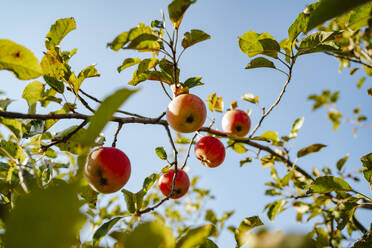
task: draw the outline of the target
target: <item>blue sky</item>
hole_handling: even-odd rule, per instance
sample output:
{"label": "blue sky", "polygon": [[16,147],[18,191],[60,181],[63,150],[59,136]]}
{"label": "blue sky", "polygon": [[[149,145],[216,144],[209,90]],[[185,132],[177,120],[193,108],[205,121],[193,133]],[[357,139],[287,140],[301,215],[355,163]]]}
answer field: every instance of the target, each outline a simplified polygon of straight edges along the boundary
{"label": "blue sky", "polygon": [[[238,37],[248,31],[265,32],[270,33],[279,41],[286,38],[288,27],[307,4],[314,1],[272,0],[253,1],[249,0],[224,1],[200,0],[191,6],[185,16],[180,31],[181,35],[191,29],[200,29],[211,35],[211,39],[188,49],[180,60],[181,80],[196,76],[202,76],[204,85],[191,90],[205,100],[209,94],[216,92],[218,96],[223,96],[226,108],[232,100],[238,100],[239,108],[246,110],[252,109],[251,121],[255,125],[260,116],[260,109],[239,99],[245,93],[252,93],[259,96],[261,105],[269,106],[278,95],[285,80],[282,73],[266,69],[248,70],[244,69],[249,60],[248,56],[241,52],[238,45]],[[77,72],[89,65],[95,64],[102,77],[86,80],[81,88],[101,99],[128,84],[133,71],[129,69],[118,74],[116,69],[126,57],[139,56],[136,52],[126,51],[113,52],[105,46],[119,34],[135,26],[140,22],[150,24],[151,20],[161,18],[160,9],[167,9],[168,1],[150,1],[146,0],[128,1],[71,1],[33,1],[20,0],[3,2],[0,20],[1,38],[9,39],[27,47],[41,60],[44,49],[44,38],[50,27],[58,18],[75,17],[77,29],[69,34],[61,44],[64,51],[78,48],[78,52],[71,60],[72,68]],[[300,57],[294,68],[293,79],[281,103],[264,122],[257,135],[269,130],[278,131],[280,135],[287,135],[294,120],[299,117],[305,116],[305,123],[291,149],[292,159],[298,150],[314,143],[321,143],[329,145],[322,151],[299,160],[298,164],[304,169],[310,172],[313,167],[321,168],[327,166],[334,168],[338,159],[350,153],[350,158],[345,167],[351,172],[361,168],[359,158],[372,150],[370,143],[372,136],[371,129],[359,129],[357,138],[353,137],[351,124],[342,124],[338,132],[332,131],[332,124],[328,121],[324,110],[311,111],[311,102],[306,99],[308,95],[314,93],[319,94],[323,89],[341,90],[340,99],[337,108],[348,116],[352,116],[352,109],[361,105],[362,113],[369,115],[372,108],[372,102],[366,91],[367,87],[371,87],[371,81],[368,77],[362,90],[357,89],[356,83],[363,74],[360,70],[351,77],[345,69],[341,74],[338,70],[338,61],[326,55],[317,54]],[[219,213],[233,209],[237,211],[228,224],[238,225],[244,217],[259,215],[267,226],[276,229],[309,231],[311,226],[307,224],[297,224],[293,210],[287,211],[277,217],[274,222],[270,222],[262,211],[264,206],[273,199],[264,196],[265,182],[270,179],[270,169],[262,167],[258,160],[239,169],[239,161],[247,156],[228,152],[225,163],[216,169],[204,168],[192,155],[188,163],[191,175],[201,176],[201,186],[210,189],[217,198],[208,205]],[[146,176],[161,169],[165,164],[155,156],[154,147],[164,146],[171,152],[166,135],[161,127],[132,124],[124,126],[119,138],[117,146],[129,156],[132,164],[132,176],[125,188],[136,192]],[[141,84],[140,91],[124,104],[123,109],[149,116],[157,116],[165,110],[169,101],[157,83],[151,81]],[[21,97],[23,89],[28,82],[16,80],[10,72],[0,71],[0,90],[5,91],[10,98],[18,99],[9,110],[27,112],[27,104]],[[225,230],[218,242],[223,247],[231,247],[233,243],[233,236]],[[114,125],[108,125],[105,129],[108,146],[116,129]],[[371,195],[367,183],[354,186],[365,193]],[[358,212],[362,217],[361,221],[368,226],[368,213]],[[215,113],[216,121],[215,128],[220,129],[221,114]],[[212,118],[213,114],[209,112],[207,117]]]}

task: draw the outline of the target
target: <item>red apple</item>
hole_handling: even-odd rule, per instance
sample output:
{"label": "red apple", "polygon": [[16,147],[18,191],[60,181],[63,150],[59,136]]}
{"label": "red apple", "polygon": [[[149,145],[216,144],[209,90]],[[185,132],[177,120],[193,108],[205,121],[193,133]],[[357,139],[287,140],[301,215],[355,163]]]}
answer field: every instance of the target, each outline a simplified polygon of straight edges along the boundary
{"label": "red apple", "polygon": [[[188,175],[183,170],[179,169],[178,168],[175,184],[174,193],[171,198],[176,199],[181,197],[186,194],[190,185],[190,183]],[[164,195],[168,197],[171,192],[173,179],[175,173],[175,169],[170,169],[168,173],[162,175],[159,180],[158,184],[159,188]]]}
{"label": "red apple", "polygon": [[181,94],[173,99],[169,104],[166,113],[166,117],[169,124],[173,129],[179,132],[186,133],[193,132],[201,128],[204,123],[206,119],[206,107],[204,103],[198,96],[191,94]]}
{"label": "red apple", "polygon": [[248,134],[251,125],[251,121],[247,113],[241,110],[231,110],[227,112],[223,115],[222,122],[222,129],[229,135],[243,137]]}
{"label": "red apple", "polygon": [[208,167],[213,168],[218,166],[224,161],[225,157],[225,148],[221,141],[218,139],[212,136],[205,136],[198,140],[199,141],[195,144],[195,148],[194,151],[197,158],[202,164],[207,166]]}
{"label": "red apple", "polygon": [[85,176],[88,182],[93,189],[98,192],[103,193],[112,193],[117,191],[121,189],[127,182],[130,176],[131,172],[131,167],[130,162],[128,158],[125,153],[118,149],[111,147],[102,147],[93,151],[88,155],[87,160],[85,166]]}

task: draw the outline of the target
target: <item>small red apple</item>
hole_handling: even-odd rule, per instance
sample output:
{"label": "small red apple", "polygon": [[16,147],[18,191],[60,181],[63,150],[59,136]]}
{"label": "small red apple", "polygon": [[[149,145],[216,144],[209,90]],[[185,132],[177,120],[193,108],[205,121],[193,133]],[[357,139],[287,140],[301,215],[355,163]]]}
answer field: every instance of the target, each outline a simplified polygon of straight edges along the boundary
{"label": "small red apple", "polygon": [[128,158],[125,153],[120,150],[116,148],[110,147],[102,147],[93,151],[88,155],[87,160],[85,166],[85,176],[88,182],[93,189],[98,192],[103,193],[111,193],[115,192],[119,190],[126,184],[129,179],[131,172],[131,167],[130,162]]}
{"label": "small red apple", "polygon": [[218,166],[224,161],[225,157],[225,148],[221,141],[218,139],[212,136],[205,136],[198,140],[198,141],[195,145],[194,151],[197,158],[202,164],[207,166],[208,167],[213,168]]}
{"label": "small red apple", "polygon": [[247,113],[241,110],[231,110],[227,112],[223,115],[222,122],[222,128],[227,134],[236,136],[243,137],[248,134],[251,125],[251,121]]}
{"label": "small red apple", "polygon": [[166,113],[166,117],[169,124],[174,130],[179,132],[186,133],[190,133],[195,131],[201,128],[204,123],[206,119],[206,107],[204,103],[198,96],[191,94],[181,94],[174,98],[169,104]]}
{"label": "small red apple", "polygon": [[[171,198],[176,199],[180,198],[181,197],[186,194],[190,185],[190,183],[188,175],[183,170],[179,169],[178,168],[175,184],[174,193]],[[162,175],[159,180],[158,184],[159,188],[163,194],[163,195],[167,196],[171,193],[173,178],[175,173],[175,169],[170,169],[167,173]]]}

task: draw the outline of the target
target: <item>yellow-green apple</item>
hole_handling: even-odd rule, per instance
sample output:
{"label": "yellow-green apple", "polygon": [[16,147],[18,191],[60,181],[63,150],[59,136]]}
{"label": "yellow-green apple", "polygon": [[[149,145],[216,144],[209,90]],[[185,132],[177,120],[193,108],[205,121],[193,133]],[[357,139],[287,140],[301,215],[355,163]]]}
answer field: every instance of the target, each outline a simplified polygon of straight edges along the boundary
{"label": "yellow-green apple", "polygon": [[[183,170],[179,169],[177,171],[177,176],[175,182],[174,194],[170,198],[177,199],[181,197],[186,194],[189,188],[190,184],[189,178],[187,174]],[[164,196],[169,196],[171,192],[173,179],[175,173],[175,169],[170,169],[167,173],[162,175],[159,179],[158,185],[160,189]]]}
{"label": "yellow-green apple", "polygon": [[247,113],[241,110],[231,110],[227,112],[223,115],[222,122],[222,129],[229,135],[243,137],[248,134],[251,125],[251,121]]}
{"label": "yellow-green apple", "polygon": [[196,158],[204,165],[208,167],[213,168],[218,166],[224,161],[225,157],[225,148],[221,141],[218,139],[212,136],[205,136],[200,139],[199,139],[195,145],[195,146],[194,150]]}
{"label": "yellow-green apple", "polygon": [[206,107],[204,103],[198,96],[191,94],[181,94],[174,98],[169,104],[166,113],[166,117],[169,124],[173,129],[179,132],[186,133],[194,132],[195,131],[202,127],[206,119]]}
{"label": "yellow-green apple", "polygon": [[119,190],[126,184],[129,179],[131,172],[131,166],[130,161],[124,152],[116,148],[112,147],[102,147],[93,151],[88,155],[87,160],[85,166],[85,176],[90,186],[96,191],[102,193],[111,193],[115,192]]}

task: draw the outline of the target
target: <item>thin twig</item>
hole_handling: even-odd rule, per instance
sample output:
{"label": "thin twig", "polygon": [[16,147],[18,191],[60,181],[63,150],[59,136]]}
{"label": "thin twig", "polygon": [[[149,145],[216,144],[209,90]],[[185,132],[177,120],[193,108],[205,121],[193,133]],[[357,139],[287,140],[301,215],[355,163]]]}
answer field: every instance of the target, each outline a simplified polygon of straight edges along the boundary
{"label": "thin twig", "polygon": [[62,138],[56,140],[47,145],[45,145],[41,146],[41,150],[44,152],[47,151],[50,147],[55,145],[59,143],[63,143],[70,139],[72,136],[85,126],[88,122],[88,120],[84,120],[81,124],[68,134]]}
{"label": "thin twig", "polygon": [[251,132],[249,136],[250,139],[254,134],[261,125],[263,121],[270,113],[279,103],[283,96],[289,83],[290,83],[292,76],[292,72],[294,61],[293,59],[289,69],[288,76],[286,82],[285,82],[281,91],[277,99],[276,100],[262,116],[258,123],[255,127]]}
{"label": "thin twig", "polygon": [[124,123],[120,122],[119,121],[117,129],[115,133],[114,138],[112,145],[112,147],[116,147],[117,138],[120,131],[123,125],[123,124]]}
{"label": "thin twig", "polygon": [[164,92],[171,101],[172,99],[172,98],[166,90],[164,86],[164,84],[161,80],[160,84]]}
{"label": "thin twig", "polygon": [[353,59],[346,56],[341,55],[328,52],[325,52],[325,54],[338,58],[348,60],[348,61],[360,64],[370,68],[372,68],[372,65],[370,65],[366,63],[365,63],[359,59]]}
{"label": "thin twig", "polygon": [[[98,103],[102,103],[102,101],[98,99],[87,93],[81,89],[78,90],[82,93],[82,94],[86,96],[92,100]],[[125,114],[131,116],[142,118],[143,118],[145,117],[137,114],[136,114],[121,110],[117,110],[116,112]]]}
{"label": "thin twig", "polygon": [[197,137],[198,133],[196,132],[190,142],[186,155],[184,162],[181,168],[183,170],[187,163],[187,161],[190,155],[191,148],[193,144],[196,137]]}

